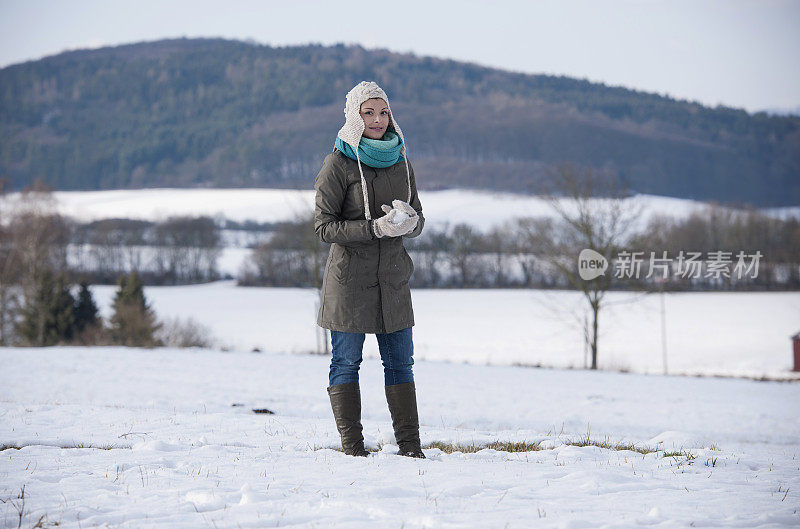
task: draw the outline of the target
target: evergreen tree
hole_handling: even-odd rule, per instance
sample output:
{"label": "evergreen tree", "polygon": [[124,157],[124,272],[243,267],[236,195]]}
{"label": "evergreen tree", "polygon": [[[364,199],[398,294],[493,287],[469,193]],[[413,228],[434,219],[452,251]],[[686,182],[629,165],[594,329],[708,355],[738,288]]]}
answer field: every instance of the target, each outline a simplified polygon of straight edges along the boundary
{"label": "evergreen tree", "polygon": [[98,308],[89,289],[86,281],[80,282],[80,290],[75,307],[75,327],[76,333],[80,333],[86,328],[90,326],[94,326],[99,323]]}
{"label": "evergreen tree", "polygon": [[130,274],[121,276],[118,280],[118,287],[113,304],[113,314],[110,321],[111,325],[110,331],[113,342],[120,345],[133,346],[153,347],[159,344],[154,335],[160,326],[156,322],[154,313],[145,299],[143,288],[143,284],[136,271],[132,271]]}
{"label": "evergreen tree", "polygon": [[69,289],[69,285],[63,274],[55,278],[50,270],[45,269],[36,283],[31,295],[26,296],[22,322],[21,321],[19,332],[27,344],[35,346],[47,346],[68,341],[74,336],[75,326],[75,318],[74,309],[75,301]]}

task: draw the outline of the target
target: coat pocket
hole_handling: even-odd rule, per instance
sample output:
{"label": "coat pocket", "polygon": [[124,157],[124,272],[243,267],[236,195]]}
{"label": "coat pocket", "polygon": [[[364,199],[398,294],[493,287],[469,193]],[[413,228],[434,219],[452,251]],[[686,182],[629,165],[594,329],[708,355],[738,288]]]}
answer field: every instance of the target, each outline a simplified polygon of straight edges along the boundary
{"label": "coat pocket", "polygon": [[404,246],[400,245],[398,250],[395,254],[396,265],[391,275],[390,282],[394,288],[398,288],[408,284],[411,276],[414,270],[414,266],[413,261],[407,252]]}
{"label": "coat pocket", "polygon": [[412,275],[414,271],[414,267],[413,260],[403,245],[402,252],[407,262],[407,280],[409,280]]}
{"label": "coat pocket", "polygon": [[330,275],[335,282],[342,284],[347,284],[349,277],[350,262],[351,258],[350,253],[345,246],[338,244],[332,244],[332,254],[330,264]]}
{"label": "coat pocket", "polygon": [[377,254],[373,254],[366,248],[356,248],[351,250],[351,255],[350,268],[351,278],[354,288],[361,290],[370,288],[377,287],[379,283],[378,278],[378,271]]}

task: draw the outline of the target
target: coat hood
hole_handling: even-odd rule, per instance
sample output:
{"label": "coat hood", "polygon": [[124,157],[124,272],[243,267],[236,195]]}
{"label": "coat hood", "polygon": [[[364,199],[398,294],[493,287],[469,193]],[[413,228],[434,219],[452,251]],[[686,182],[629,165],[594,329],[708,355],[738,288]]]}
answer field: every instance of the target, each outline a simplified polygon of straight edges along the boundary
{"label": "coat hood", "polygon": [[411,190],[410,173],[406,151],[406,143],[401,129],[396,121],[390,105],[389,99],[384,90],[376,83],[372,81],[362,81],[354,87],[347,93],[344,111],[346,121],[339,131],[337,135],[343,141],[351,146],[356,154],[359,171],[361,176],[365,213],[365,219],[371,220],[366,182],[364,177],[359,155],[359,144],[365,128],[364,122],[360,114],[360,106],[366,101],[373,98],[380,98],[385,101],[389,110],[389,125],[398,135],[402,143],[400,152],[404,157],[407,171],[408,195],[406,202],[411,202]]}

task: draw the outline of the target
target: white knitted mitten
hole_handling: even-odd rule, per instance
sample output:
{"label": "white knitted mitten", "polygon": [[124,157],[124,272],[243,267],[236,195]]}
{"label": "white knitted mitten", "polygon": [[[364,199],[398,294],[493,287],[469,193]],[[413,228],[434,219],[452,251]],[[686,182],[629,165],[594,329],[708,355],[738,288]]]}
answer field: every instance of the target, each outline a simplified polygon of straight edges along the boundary
{"label": "white knitted mitten", "polygon": [[409,218],[412,222],[408,224],[409,228],[403,235],[414,230],[418,224],[419,218],[417,211],[407,203],[398,199],[392,201],[393,210],[399,211],[393,219],[397,224],[399,218],[401,223],[402,222]]}
{"label": "white knitted mitten", "polygon": [[385,237],[397,237],[410,232],[416,227],[418,221],[418,217],[410,217],[404,213],[387,205],[382,205],[381,209],[387,214],[373,222],[373,230],[378,238]]}
{"label": "white knitted mitten", "polygon": [[[409,229],[403,235],[412,231],[416,228],[419,218],[417,212],[410,206],[404,202],[399,200],[394,200],[392,209],[387,205],[382,205],[382,210],[388,213],[388,212],[393,210],[397,212],[391,221],[395,224],[404,224],[409,226]],[[410,218],[413,222],[411,223],[405,222]]]}

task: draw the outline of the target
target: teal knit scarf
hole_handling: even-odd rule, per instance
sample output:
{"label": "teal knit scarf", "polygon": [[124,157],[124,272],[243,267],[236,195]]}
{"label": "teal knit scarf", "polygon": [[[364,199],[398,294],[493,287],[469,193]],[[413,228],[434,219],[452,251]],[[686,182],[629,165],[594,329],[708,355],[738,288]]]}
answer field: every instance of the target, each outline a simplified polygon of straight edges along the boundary
{"label": "teal knit scarf", "polygon": [[[400,153],[402,142],[399,136],[395,132],[387,130],[382,139],[378,140],[369,138],[362,136],[359,143],[358,150],[358,156],[362,162],[368,166],[375,168],[384,168],[389,167],[404,159]],[[339,150],[345,155],[353,160],[357,159],[356,154],[351,146],[337,136],[335,143],[335,148]]]}

